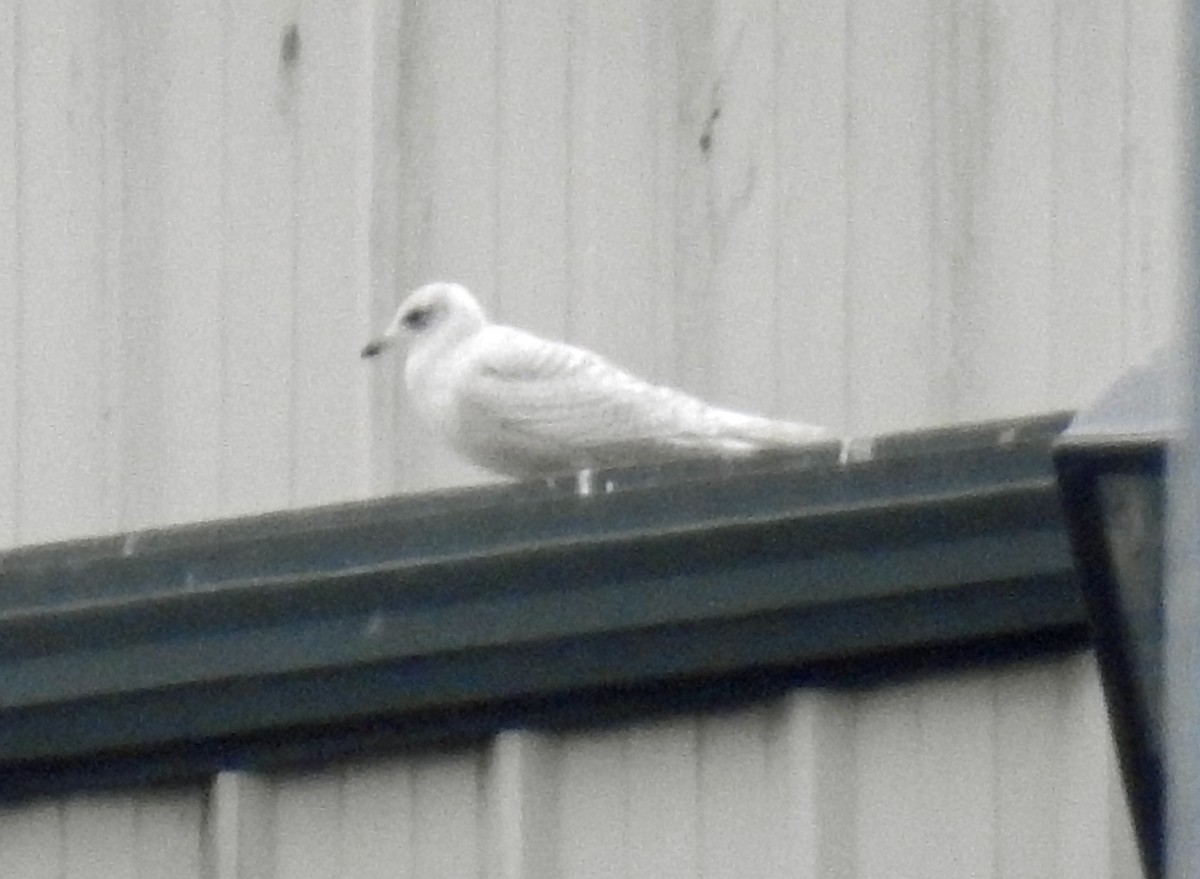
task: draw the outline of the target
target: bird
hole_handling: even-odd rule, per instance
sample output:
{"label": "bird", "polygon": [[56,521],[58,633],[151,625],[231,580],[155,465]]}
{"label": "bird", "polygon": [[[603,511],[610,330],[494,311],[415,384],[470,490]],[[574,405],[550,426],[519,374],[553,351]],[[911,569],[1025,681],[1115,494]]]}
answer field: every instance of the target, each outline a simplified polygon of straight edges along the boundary
{"label": "bird", "polygon": [[765,452],[795,449],[831,440],[829,430],[815,425],[774,420],[719,408],[682,391],[643,380],[592,351],[490,321],[471,291],[456,282],[436,282],[419,287],[405,298],[384,331],[366,344],[360,356],[372,359],[402,340],[408,342],[404,373],[407,392],[419,417],[433,427],[458,454],[489,471],[519,480],[546,479],[604,469],[665,463],[682,459],[709,458],[740,459]]}

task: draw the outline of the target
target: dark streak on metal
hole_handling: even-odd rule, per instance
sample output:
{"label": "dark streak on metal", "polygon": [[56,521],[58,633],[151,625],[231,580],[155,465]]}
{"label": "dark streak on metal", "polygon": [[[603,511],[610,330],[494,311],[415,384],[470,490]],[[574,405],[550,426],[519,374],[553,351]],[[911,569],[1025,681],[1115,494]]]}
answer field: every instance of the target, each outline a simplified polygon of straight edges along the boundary
{"label": "dark streak on metal", "polygon": [[301,47],[301,42],[297,23],[291,23],[284,29],[280,49],[280,64],[285,69],[294,68],[299,58]]}
{"label": "dark streak on metal", "polygon": [[717,120],[719,119],[721,111],[719,106],[713,108],[706,122],[702,133],[699,140],[699,145],[702,152],[706,154],[710,152],[712,144],[714,127]]}

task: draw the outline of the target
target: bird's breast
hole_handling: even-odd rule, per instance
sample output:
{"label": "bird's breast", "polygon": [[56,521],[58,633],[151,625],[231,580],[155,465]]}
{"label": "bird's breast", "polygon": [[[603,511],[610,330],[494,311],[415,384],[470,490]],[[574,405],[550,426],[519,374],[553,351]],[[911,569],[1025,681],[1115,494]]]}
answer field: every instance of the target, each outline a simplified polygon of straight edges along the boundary
{"label": "bird's breast", "polygon": [[447,438],[455,433],[458,415],[457,408],[457,387],[461,380],[460,372],[451,359],[431,360],[415,358],[408,362],[405,375],[408,394],[419,417]]}

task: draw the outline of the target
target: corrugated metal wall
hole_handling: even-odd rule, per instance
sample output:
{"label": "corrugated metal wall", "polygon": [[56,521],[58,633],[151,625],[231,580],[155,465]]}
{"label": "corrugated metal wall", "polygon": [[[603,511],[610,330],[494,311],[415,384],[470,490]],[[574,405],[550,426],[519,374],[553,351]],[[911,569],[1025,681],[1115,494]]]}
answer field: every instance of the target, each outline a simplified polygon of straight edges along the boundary
{"label": "corrugated metal wall", "polygon": [[1114,4],[1021,2],[816,3],[788,0],[596,3],[545,1],[157,3],[144,0],[22,0],[0,9],[0,546],[477,479],[437,449],[395,397],[394,365],[364,366],[356,351],[409,286],[453,276],[475,287],[502,319],[595,347],[636,369],[732,405],[818,421],[854,434],[1077,405],[1168,333],[1176,252],[1176,40],[1172,5],[1150,0]]}
{"label": "corrugated metal wall", "polygon": [[[642,372],[732,404],[862,433],[1077,405],[1168,335],[1178,254],[1177,33],[1175,3],[726,0],[598,4],[576,0],[382,0],[153,3],[148,0],[16,0],[0,5],[0,546],[479,479],[432,444],[397,397],[393,369],[363,366],[356,350],[407,287],[440,276],[470,283],[502,319],[595,347]],[[0,814],[0,876],[748,875],[917,876],[1130,876],[1134,871],[1093,673],[1083,659],[856,693],[800,693],[782,706],[548,739],[505,736],[487,753],[408,758],[265,781],[224,776],[214,789],[71,797]]]}
{"label": "corrugated metal wall", "polygon": [[76,0],[5,2],[0,18],[0,280],[0,534],[9,544],[361,496],[369,485],[367,378],[355,355],[366,330],[374,156],[371,3],[170,3]]}
{"label": "corrugated metal wall", "polygon": [[269,777],[229,772],[217,779],[207,797],[198,790],[76,796],[0,811],[0,874],[9,879],[127,879],[164,876],[215,879],[326,879],[502,877],[506,879],[591,879],[595,877],[839,879],[1016,879],[1051,876],[1067,879],[1129,879],[1140,876],[1090,657],[1073,657],[1015,667],[952,674],[862,690],[800,690],[780,701],[721,714],[685,716],[608,729],[559,733],[505,732],[486,749],[382,758]]}
{"label": "corrugated metal wall", "polygon": [[[399,251],[393,273],[403,286],[432,277],[454,276],[478,288],[504,320],[590,345],[643,372],[732,405],[828,423],[840,431],[863,433],[1078,405],[1168,334],[1176,254],[1175,30],[1171,4],[790,2],[626,3],[613,8],[548,1],[531,4],[405,4],[399,57],[405,60],[397,106]],[[395,460],[398,484],[440,484],[448,470],[401,407],[391,427],[406,455]],[[396,440],[385,432],[377,451],[382,465]],[[386,383],[375,396],[380,412],[395,398]],[[375,303],[377,323],[392,303]]]}
{"label": "corrugated metal wall", "polygon": [[164,877],[202,879],[206,855],[203,834],[205,823],[205,796],[199,789],[156,789],[133,792],[82,794],[0,809],[0,875],[12,879],[145,879]]}

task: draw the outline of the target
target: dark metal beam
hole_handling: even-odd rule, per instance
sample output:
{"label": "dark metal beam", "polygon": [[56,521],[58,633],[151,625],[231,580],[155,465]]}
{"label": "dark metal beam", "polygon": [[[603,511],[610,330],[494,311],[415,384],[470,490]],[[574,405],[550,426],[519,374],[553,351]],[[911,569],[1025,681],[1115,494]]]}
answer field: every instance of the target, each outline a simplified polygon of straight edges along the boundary
{"label": "dark metal beam", "polygon": [[439,724],[495,705],[494,724],[520,722],[505,706],[545,700],[783,670],[871,661],[881,656],[975,644],[1083,640],[1085,629],[1048,448],[1068,417],[1055,417],[880,439],[844,465],[833,448],[741,466],[714,464],[602,475],[616,490],[579,498],[567,486],[516,485],[307,510],[20,550],[0,557],[0,763],[13,771],[119,753],[216,753],[199,745],[381,721],[425,724],[434,738]]}

